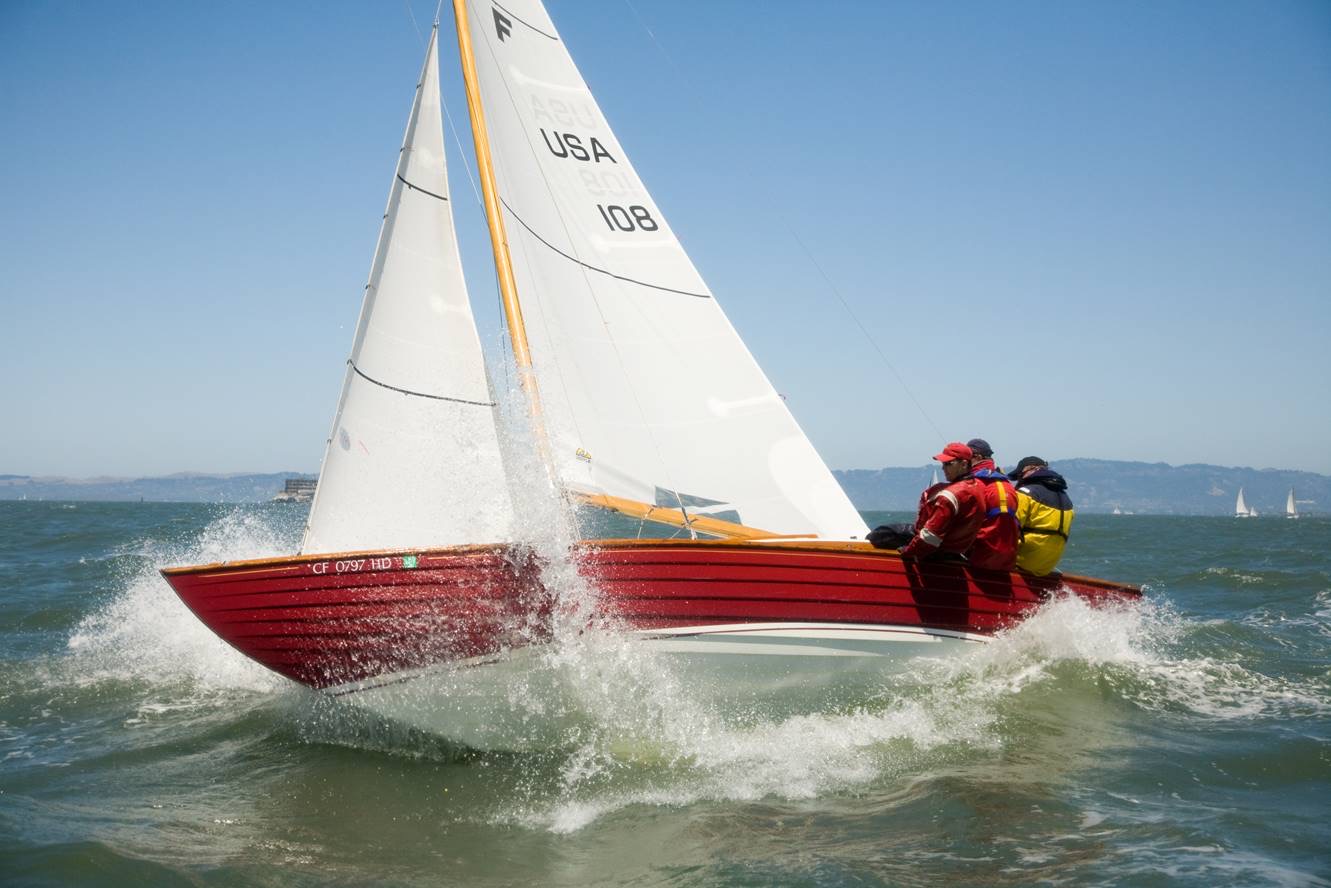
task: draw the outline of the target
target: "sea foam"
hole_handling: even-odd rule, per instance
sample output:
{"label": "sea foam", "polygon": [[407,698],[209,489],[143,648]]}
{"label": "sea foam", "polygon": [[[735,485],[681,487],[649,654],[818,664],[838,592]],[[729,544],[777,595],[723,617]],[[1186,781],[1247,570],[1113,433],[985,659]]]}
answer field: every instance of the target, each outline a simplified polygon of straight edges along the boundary
{"label": "sea foam", "polygon": [[138,551],[146,557],[137,568],[119,578],[119,588],[110,600],[80,621],[68,639],[65,675],[81,683],[114,680],[162,685],[186,683],[217,690],[277,691],[291,683],[244,657],[204,626],[173,592],[158,571],[166,565],[201,563],[267,556],[290,547],[289,534],[268,515],[238,506],[209,523],[195,538],[179,544],[145,539]]}

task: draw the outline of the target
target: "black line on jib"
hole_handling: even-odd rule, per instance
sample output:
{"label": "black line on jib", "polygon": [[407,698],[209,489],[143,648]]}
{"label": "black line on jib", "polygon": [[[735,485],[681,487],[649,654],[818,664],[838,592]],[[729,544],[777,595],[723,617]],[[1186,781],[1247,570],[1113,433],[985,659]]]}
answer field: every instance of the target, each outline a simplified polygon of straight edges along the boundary
{"label": "black line on jib", "polygon": [[462,404],[492,408],[496,406],[496,402],[484,402],[412,391],[385,383],[370,377],[358,368],[352,361],[348,361],[349,365],[357,375],[374,385],[410,396]]}
{"label": "black line on jib", "polygon": [[436,198],[442,201],[449,201],[448,197],[440,195],[415,185],[404,178],[401,174],[397,174],[396,178],[408,188]]}

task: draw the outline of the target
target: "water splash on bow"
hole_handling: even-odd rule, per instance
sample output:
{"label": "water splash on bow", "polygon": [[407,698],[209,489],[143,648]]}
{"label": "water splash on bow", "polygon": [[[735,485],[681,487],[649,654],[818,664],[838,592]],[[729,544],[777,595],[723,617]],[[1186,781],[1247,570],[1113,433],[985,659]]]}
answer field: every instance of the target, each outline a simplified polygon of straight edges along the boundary
{"label": "water splash on bow", "polygon": [[118,577],[118,588],[108,602],[81,620],[69,637],[64,670],[83,683],[106,680],[132,681],[160,685],[188,682],[205,688],[268,691],[279,689],[290,683],[238,653],[204,626],[175,595],[157,571],[170,564],[204,563],[272,555],[291,548],[297,529],[287,513],[234,506],[210,522],[194,537],[172,540],[142,539],[137,547],[138,560]]}

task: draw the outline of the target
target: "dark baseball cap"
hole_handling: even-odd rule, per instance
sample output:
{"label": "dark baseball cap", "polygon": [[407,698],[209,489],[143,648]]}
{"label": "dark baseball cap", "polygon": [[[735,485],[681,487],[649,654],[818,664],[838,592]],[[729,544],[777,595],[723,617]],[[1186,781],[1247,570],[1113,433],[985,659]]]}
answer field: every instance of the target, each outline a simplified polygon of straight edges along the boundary
{"label": "dark baseball cap", "polygon": [[976,455],[985,458],[991,458],[994,452],[988,442],[980,438],[968,440],[967,445]]}
{"label": "dark baseball cap", "polygon": [[1012,476],[1018,476],[1026,469],[1032,467],[1047,467],[1048,463],[1044,460],[1035,456],[1028,456],[1021,459],[1013,470],[1007,473]]}

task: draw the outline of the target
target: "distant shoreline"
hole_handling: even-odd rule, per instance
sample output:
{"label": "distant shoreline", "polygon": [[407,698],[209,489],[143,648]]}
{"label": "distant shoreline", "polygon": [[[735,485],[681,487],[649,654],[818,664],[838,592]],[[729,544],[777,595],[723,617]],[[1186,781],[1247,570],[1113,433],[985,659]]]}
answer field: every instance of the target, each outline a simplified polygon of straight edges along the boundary
{"label": "distant shoreline", "polygon": [[[1068,478],[1074,503],[1082,513],[1129,513],[1143,515],[1232,515],[1237,489],[1244,488],[1246,500],[1264,515],[1282,514],[1289,489],[1294,488],[1301,514],[1331,513],[1331,476],[1301,471],[1193,464],[1178,466],[1163,464],[1078,458],[1053,462],[1054,467]],[[0,474],[0,501],[31,500],[100,502],[162,502],[251,503],[271,501],[282,492],[288,479],[317,477],[309,472],[243,473],[182,472],[164,476],[128,478],[106,477],[81,478]],[[914,511],[920,491],[932,481],[933,466],[832,470],[856,508],[862,511]]]}

